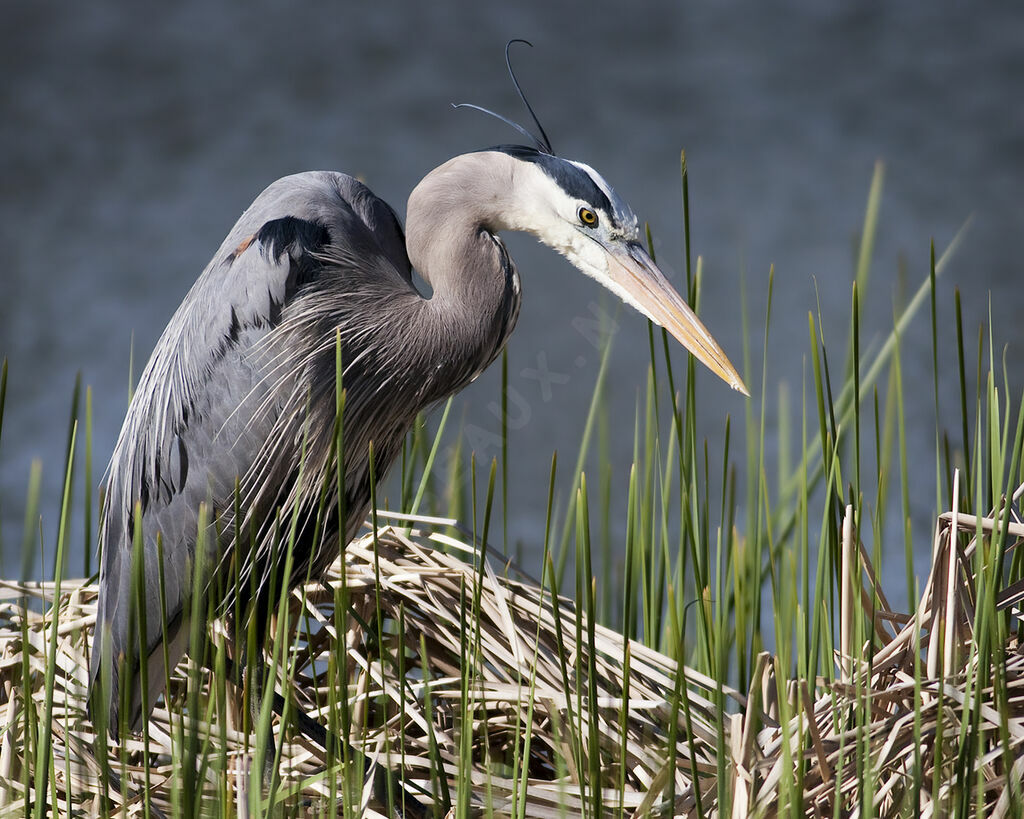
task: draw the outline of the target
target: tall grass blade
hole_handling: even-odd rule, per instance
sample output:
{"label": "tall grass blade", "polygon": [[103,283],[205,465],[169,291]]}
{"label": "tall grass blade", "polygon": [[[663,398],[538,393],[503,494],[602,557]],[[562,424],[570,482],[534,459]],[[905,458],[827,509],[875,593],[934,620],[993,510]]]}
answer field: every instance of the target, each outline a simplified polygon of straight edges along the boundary
{"label": "tall grass blade", "polygon": [[49,792],[52,760],[51,756],[52,740],[51,729],[54,706],[54,690],[60,618],[59,604],[62,584],[64,578],[65,550],[67,546],[68,518],[70,513],[75,442],[77,427],[73,424],[70,438],[61,509],[61,515],[55,560],[53,596],[54,604],[51,608],[46,669],[43,693],[42,712],[39,721],[40,728],[34,766],[36,800],[33,807],[33,816],[40,819],[46,814],[47,800],[41,796]]}

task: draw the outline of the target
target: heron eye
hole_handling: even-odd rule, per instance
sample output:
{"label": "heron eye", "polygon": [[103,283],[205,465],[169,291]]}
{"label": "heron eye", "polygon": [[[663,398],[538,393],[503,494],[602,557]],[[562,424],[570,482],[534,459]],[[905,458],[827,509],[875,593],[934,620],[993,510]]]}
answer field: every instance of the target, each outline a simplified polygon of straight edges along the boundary
{"label": "heron eye", "polygon": [[594,211],[586,207],[581,207],[578,212],[578,217],[581,223],[589,227],[595,227],[598,223],[598,216]]}

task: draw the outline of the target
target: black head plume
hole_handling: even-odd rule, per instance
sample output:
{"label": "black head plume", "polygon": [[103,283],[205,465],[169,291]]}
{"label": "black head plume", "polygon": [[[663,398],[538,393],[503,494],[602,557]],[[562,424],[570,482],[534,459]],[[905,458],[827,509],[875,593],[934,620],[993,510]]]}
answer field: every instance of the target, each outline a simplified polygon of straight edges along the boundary
{"label": "black head plume", "polygon": [[513,39],[508,41],[505,51],[507,68],[517,93],[528,111],[539,134],[535,134],[519,124],[502,115],[477,105],[469,103],[453,104],[453,108],[470,108],[492,116],[505,123],[527,138],[539,151],[551,155],[555,155],[550,141],[534,110],[528,101],[513,70],[510,55],[510,47],[515,43],[522,43],[532,48],[532,43],[523,39]]}

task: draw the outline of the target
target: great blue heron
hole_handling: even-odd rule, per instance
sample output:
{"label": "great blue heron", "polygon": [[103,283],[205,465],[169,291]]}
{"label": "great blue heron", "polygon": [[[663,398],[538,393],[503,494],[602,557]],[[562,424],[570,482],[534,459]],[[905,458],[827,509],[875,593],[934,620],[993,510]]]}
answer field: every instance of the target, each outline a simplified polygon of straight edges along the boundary
{"label": "great blue heron", "polygon": [[[130,703],[129,723],[137,729],[163,690],[165,654],[173,666],[186,650],[186,622],[202,503],[213,510],[204,533],[215,577],[234,561],[241,589],[256,589],[256,608],[268,606],[281,528],[281,515],[297,522],[293,573],[276,584],[282,589],[321,572],[358,530],[370,505],[370,444],[379,476],[392,464],[418,412],[468,385],[499,355],[515,324],[520,304],[520,278],[498,233],[525,230],[669,332],[733,388],[746,390],[723,351],[641,246],[636,216],[598,172],[586,165],[558,157],[540,147],[504,146],[457,156],[430,172],[409,195],[405,234],[394,211],[359,181],[341,173],[308,171],[271,183],[242,215],[165,328],[137,386],[111,460],[103,520],[99,607],[90,674],[94,697],[104,656],[115,672],[107,693],[109,726],[116,731],[123,694]],[[343,498],[338,498],[334,441],[336,425],[336,355],[343,364]],[[238,598],[229,592],[214,602],[220,614],[230,613]],[[433,290],[429,299],[418,292],[411,279],[414,267]],[[131,693],[119,691],[118,669],[133,672]],[[144,698],[138,671],[145,662],[149,688]],[[135,527],[141,528],[142,552],[132,552]],[[245,549],[223,533],[240,531]],[[143,605],[144,630],[132,596]],[[335,510],[347,509],[343,525]]]}

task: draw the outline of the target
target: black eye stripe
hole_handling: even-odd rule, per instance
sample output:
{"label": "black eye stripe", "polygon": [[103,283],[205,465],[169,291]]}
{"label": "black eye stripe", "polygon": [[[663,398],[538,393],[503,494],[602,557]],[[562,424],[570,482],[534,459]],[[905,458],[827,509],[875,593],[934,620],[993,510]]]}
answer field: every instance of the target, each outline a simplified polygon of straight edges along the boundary
{"label": "black eye stripe", "polygon": [[596,208],[612,213],[614,208],[608,197],[594,181],[588,173],[566,160],[527,147],[503,145],[488,149],[502,152],[521,160],[534,163],[548,175],[569,196],[577,200],[589,202]]}

